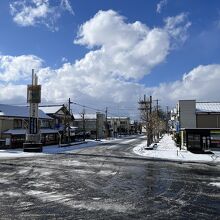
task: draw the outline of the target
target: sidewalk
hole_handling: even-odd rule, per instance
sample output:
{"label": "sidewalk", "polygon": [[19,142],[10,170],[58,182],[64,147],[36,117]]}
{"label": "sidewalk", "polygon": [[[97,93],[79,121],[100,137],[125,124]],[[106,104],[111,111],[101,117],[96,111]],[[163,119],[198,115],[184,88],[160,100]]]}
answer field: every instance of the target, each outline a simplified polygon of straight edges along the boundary
{"label": "sidewalk", "polygon": [[220,155],[218,154],[194,154],[186,150],[181,150],[177,147],[176,146],[175,142],[172,140],[171,136],[166,134],[160,141],[158,144],[157,148],[152,150],[144,150],[145,145],[146,147],[147,141],[142,142],[141,144],[137,146],[133,149],[134,153],[135,153],[144,157],[162,159],[174,161],[191,162],[218,163],[220,163]]}

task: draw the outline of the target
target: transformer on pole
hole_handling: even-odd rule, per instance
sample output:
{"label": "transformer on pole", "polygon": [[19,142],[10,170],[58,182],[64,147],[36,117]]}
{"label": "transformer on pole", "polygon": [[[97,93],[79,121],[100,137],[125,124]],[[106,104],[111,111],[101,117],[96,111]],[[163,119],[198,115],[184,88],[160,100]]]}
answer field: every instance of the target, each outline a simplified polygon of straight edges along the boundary
{"label": "transformer on pole", "polygon": [[23,145],[23,148],[24,152],[42,152],[42,146],[41,139],[39,122],[38,117],[38,105],[41,101],[41,85],[38,85],[38,78],[33,69],[32,70],[32,84],[27,86],[27,101],[29,104],[29,120],[28,129],[26,133],[26,137],[25,142]]}

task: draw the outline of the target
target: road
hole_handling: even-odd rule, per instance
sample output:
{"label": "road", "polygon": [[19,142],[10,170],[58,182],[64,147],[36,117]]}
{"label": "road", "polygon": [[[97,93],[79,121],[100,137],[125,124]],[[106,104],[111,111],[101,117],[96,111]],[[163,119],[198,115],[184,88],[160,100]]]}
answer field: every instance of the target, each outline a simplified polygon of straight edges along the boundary
{"label": "road", "polygon": [[145,160],[133,154],[132,150],[134,146],[142,141],[141,136],[134,139],[119,140],[112,143],[106,143],[93,147],[75,150],[69,153],[48,155],[29,158],[5,159],[0,159],[0,219],[121,219],[215,219],[219,219],[220,213],[220,188],[211,184],[220,181],[220,168],[217,166],[213,166],[198,164],[186,164]]}

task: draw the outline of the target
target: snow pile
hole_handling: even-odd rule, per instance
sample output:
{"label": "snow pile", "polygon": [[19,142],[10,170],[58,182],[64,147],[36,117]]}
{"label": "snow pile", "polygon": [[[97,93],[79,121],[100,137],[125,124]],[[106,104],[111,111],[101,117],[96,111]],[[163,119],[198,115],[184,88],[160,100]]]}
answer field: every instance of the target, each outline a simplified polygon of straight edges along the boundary
{"label": "snow pile", "polygon": [[215,186],[220,188],[220,182],[211,182],[210,185]]}
{"label": "snow pile", "polygon": [[164,159],[181,161],[194,162],[220,162],[220,157],[216,155],[208,154],[194,154],[186,150],[181,150],[178,148],[170,135],[164,135],[164,136],[158,144],[158,148],[151,150],[146,150],[143,148],[147,145],[147,141],[142,142],[141,144],[137,146],[133,149],[134,153],[145,157],[154,158]]}

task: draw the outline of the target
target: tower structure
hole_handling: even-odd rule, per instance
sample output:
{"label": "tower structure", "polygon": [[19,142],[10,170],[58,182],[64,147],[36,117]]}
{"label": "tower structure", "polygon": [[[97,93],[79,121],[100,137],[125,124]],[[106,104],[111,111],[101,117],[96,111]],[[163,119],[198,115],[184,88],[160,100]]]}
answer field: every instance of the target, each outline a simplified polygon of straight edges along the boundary
{"label": "tower structure", "polygon": [[38,78],[33,69],[32,70],[32,84],[27,86],[27,101],[29,104],[29,117],[28,130],[27,128],[25,143],[23,144],[23,148],[24,152],[42,152],[42,146],[41,139],[39,122],[38,117],[38,105],[41,101],[41,85],[38,85]]}

